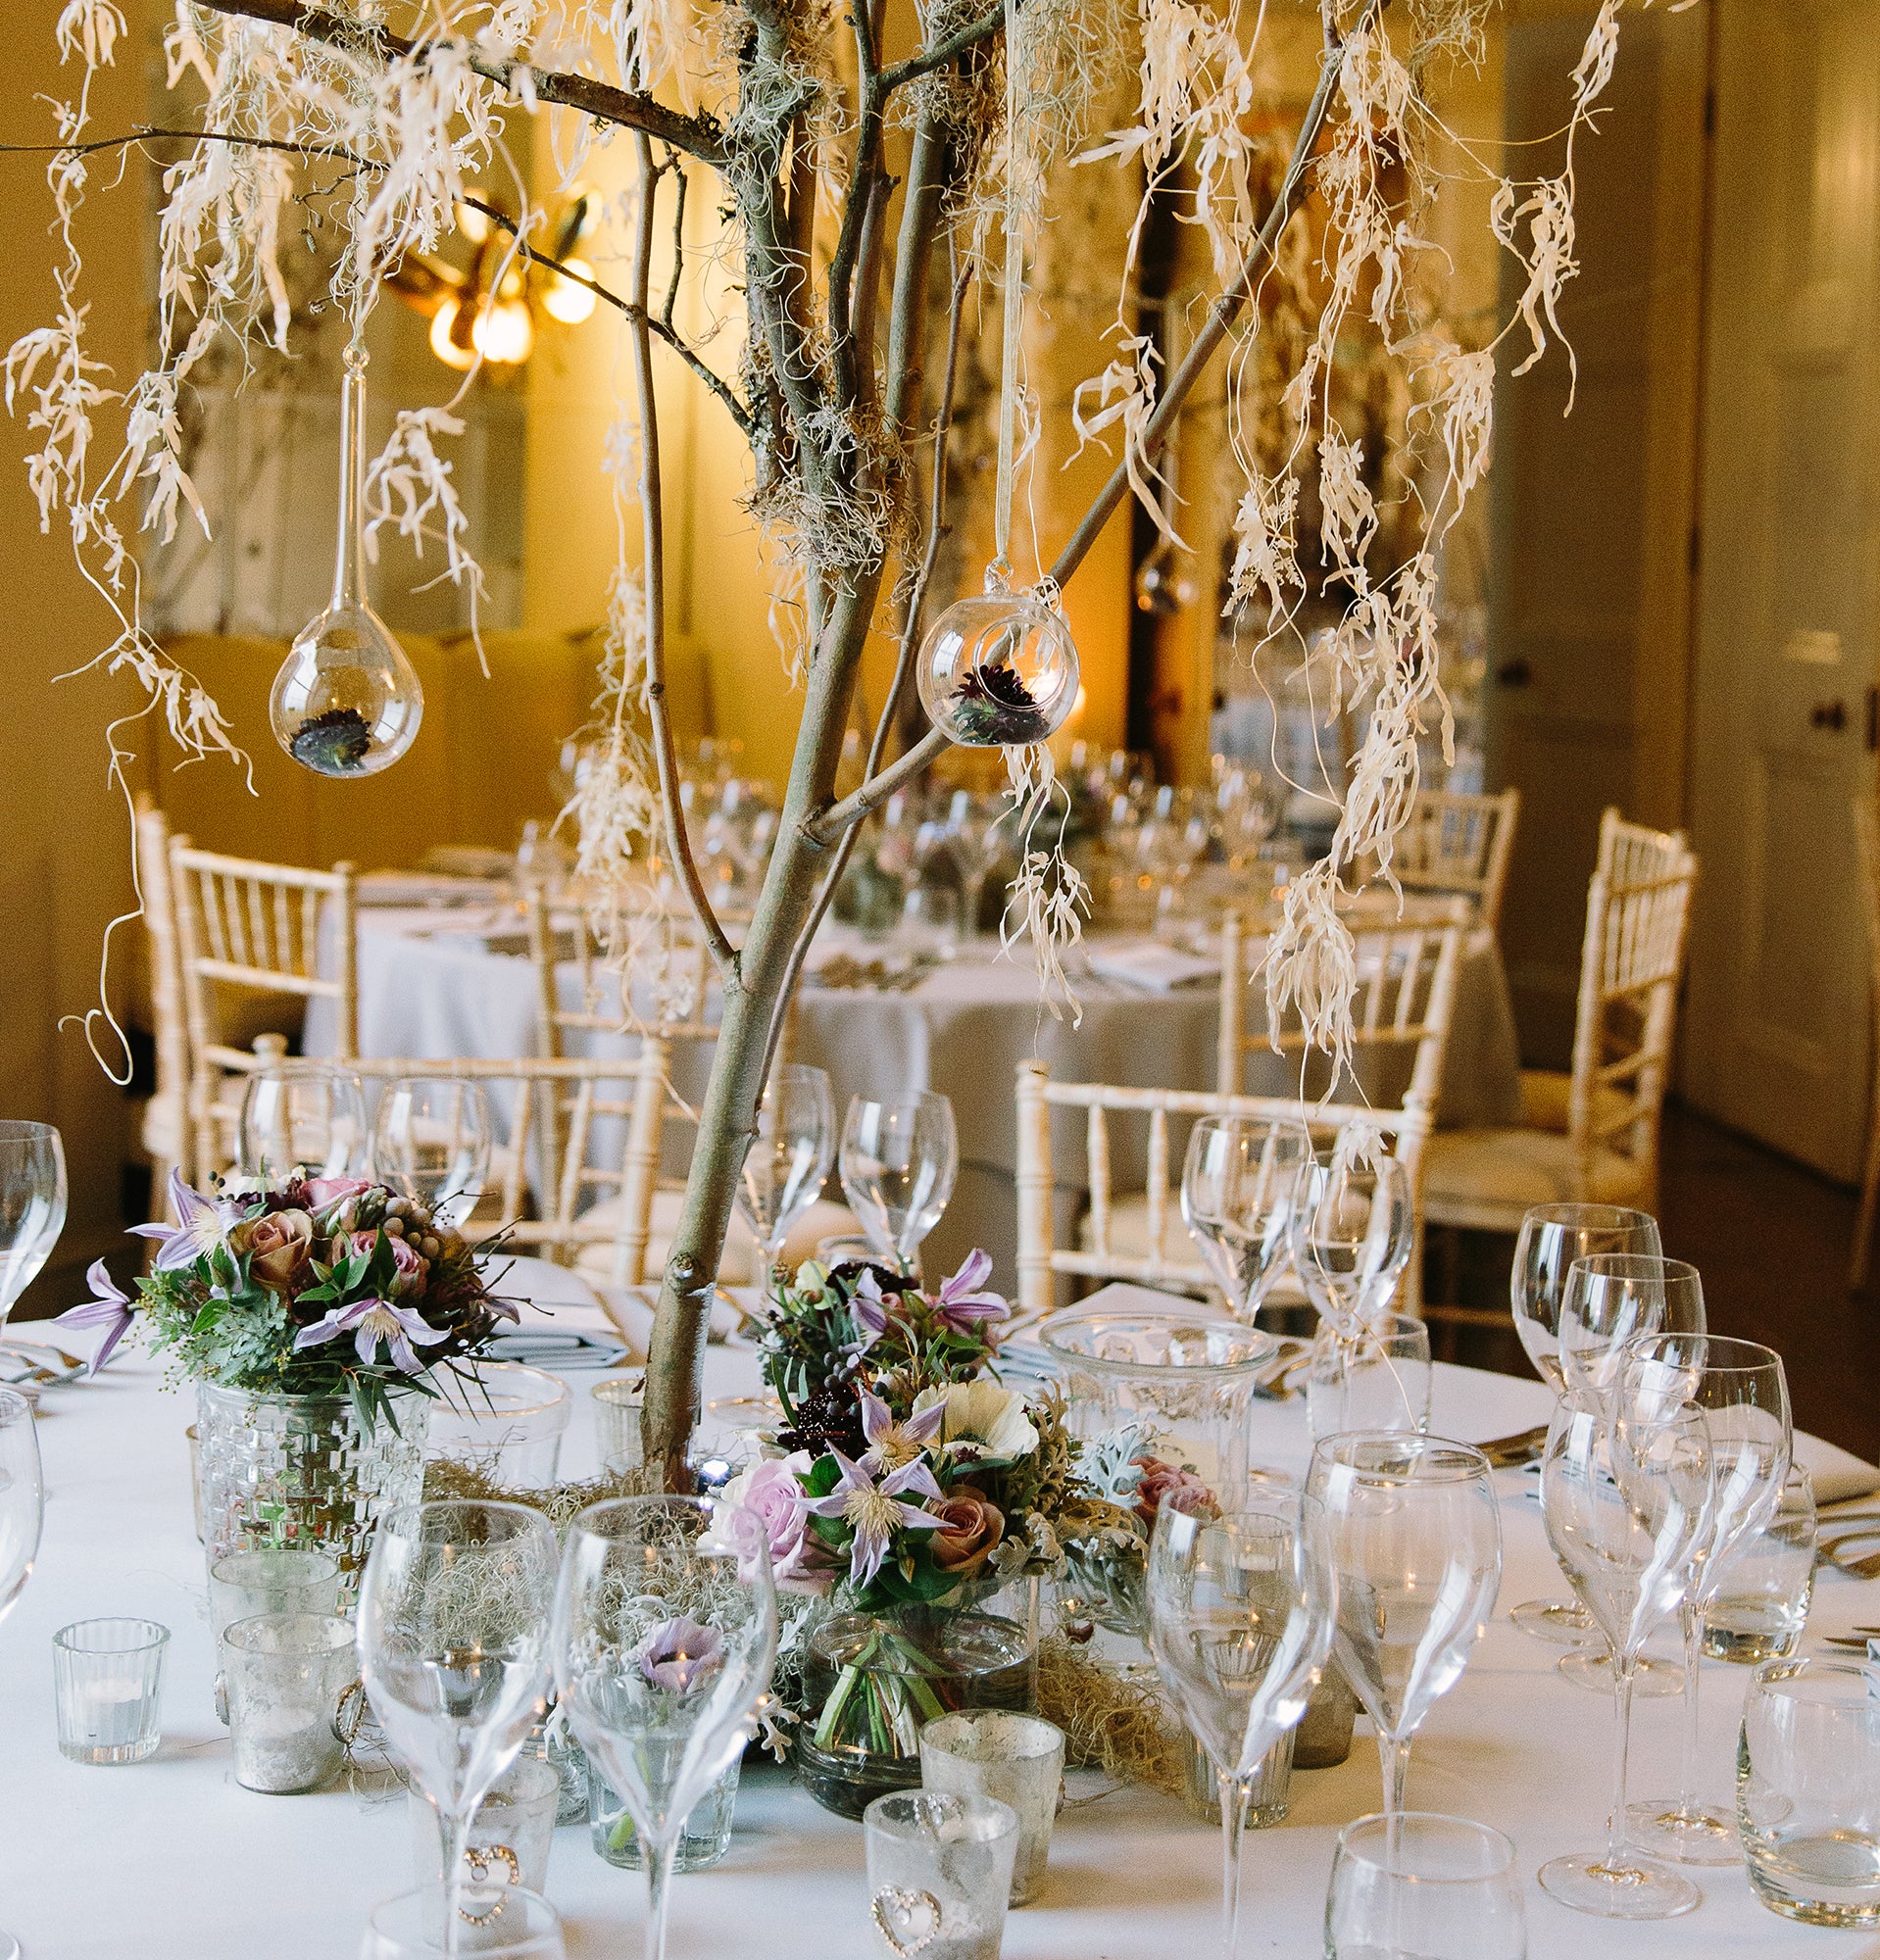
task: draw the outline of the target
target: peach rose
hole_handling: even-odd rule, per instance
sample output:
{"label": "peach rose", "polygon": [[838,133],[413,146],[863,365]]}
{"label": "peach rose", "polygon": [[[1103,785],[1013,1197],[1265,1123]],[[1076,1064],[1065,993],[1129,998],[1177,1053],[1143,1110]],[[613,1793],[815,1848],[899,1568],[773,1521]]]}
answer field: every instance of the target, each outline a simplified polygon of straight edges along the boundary
{"label": "peach rose", "polygon": [[266,1214],[239,1229],[230,1239],[237,1250],[249,1253],[251,1278],[274,1291],[289,1292],[308,1264],[314,1238],[314,1222],[305,1210],[289,1209]]}
{"label": "peach rose", "polygon": [[1003,1535],[1004,1515],[995,1504],[970,1488],[960,1488],[938,1500],[929,1500],[925,1506],[929,1513],[944,1520],[943,1525],[926,1540],[935,1565],[962,1578],[973,1577],[982,1569]]}

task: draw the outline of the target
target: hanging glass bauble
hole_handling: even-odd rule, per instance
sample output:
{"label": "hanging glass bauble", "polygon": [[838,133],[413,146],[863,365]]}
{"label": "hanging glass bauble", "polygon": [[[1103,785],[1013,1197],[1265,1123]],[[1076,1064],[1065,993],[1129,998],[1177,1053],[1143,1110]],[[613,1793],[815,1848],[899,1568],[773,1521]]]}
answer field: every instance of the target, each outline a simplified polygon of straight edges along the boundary
{"label": "hanging glass bauble", "polygon": [[297,762],[322,776],[342,778],[371,775],[395,762],[410,747],[421,725],[424,701],[419,677],[392,631],[371,607],[366,584],[363,515],[365,351],[348,347],[341,431],[340,511],[331,604],[297,635],[272,686],[269,713],[276,740]]}
{"label": "hanging glass bauble", "polygon": [[1079,661],[1074,641],[1064,619],[1033,593],[1014,593],[998,568],[988,571],[984,594],[956,602],[944,612],[922,641],[916,679],[922,704],[934,724],[957,745],[985,747],[1019,746],[1042,742],[1058,729],[1074,707],[1079,681]]}

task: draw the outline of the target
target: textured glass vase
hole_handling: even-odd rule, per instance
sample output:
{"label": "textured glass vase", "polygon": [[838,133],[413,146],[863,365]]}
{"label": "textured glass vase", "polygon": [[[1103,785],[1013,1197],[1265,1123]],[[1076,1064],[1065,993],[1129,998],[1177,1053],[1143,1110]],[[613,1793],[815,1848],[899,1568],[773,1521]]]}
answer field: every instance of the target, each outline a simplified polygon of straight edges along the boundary
{"label": "textured glass vase", "polygon": [[399,1398],[397,1430],[382,1419],[368,1433],[348,1396],[262,1395],[199,1384],[200,1477],[206,1552],[211,1564],[227,1552],[258,1545],[320,1547],[333,1554],[341,1569],[342,1609],[351,1607],[377,1519],[384,1511],[421,1498],[428,1401],[416,1395]]}

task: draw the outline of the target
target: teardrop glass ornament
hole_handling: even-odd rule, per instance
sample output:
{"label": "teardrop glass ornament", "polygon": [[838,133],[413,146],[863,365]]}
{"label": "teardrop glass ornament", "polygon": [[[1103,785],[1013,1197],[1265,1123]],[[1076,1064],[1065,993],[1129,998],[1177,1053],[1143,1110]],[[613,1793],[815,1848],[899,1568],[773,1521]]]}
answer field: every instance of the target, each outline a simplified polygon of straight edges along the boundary
{"label": "teardrop glass ornament", "polygon": [[322,776],[345,779],[374,774],[400,759],[416,739],[423,712],[422,685],[394,634],[371,606],[367,590],[364,534],[365,405],[366,350],[353,344],[346,349],[341,432],[339,521],[331,604],[299,632],[273,681],[270,702],[271,723],[278,743],[295,761]]}
{"label": "teardrop glass ornament", "polygon": [[922,641],[916,672],[920,700],[934,725],[958,745],[980,747],[1024,746],[1044,741],[1063,724],[1074,706],[1079,684],[1079,659],[1072,635],[1062,616],[1033,593],[1014,593],[997,565],[988,570],[983,594],[956,602],[941,614]]}

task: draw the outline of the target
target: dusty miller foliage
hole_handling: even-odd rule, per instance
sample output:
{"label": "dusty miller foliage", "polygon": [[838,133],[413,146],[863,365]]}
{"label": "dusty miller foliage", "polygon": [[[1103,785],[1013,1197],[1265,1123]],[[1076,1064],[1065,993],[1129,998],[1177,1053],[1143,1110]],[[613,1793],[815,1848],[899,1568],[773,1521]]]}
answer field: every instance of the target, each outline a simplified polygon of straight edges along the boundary
{"label": "dusty miller foliage", "polygon": [[[115,624],[97,664],[133,675],[185,756],[241,755],[222,710],[142,623],[136,538],[211,521],[186,468],[179,404],[214,347],[287,346],[292,312],[282,266],[304,203],[321,201],[345,226],[330,298],[357,330],[402,254],[441,243],[468,187],[494,180],[519,196],[524,178],[506,147],[535,114],[551,115],[559,193],[631,122],[548,107],[554,77],[583,77],[667,106],[636,190],[610,207],[595,263],[623,264],[642,199],[674,200],[682,182],[727,220],[706,246],[689,229],[672,283],[720,270],[745,305],[681,352],[753,451],[748,507],[768,537],[787,657],[798,674],[819,658],[839,595],[897,567],[904,599],[926,518],[916,490],[934,386],[890,416],[897,368],[916,353],[890,321],[898,198],[882,145],[910,130],[934,153],[939,238],[994,284],[1008,205],[1035,237],[1051,168],[1076,158],[1166,197],[1204,233],[1218,285],[1254,289],[1227,346],[1229,445],[1240,473],[1226,609],[1260,608],[1268,643],[1303,645],[1300,607],[1333,584],[1350,599],[1336,633],[1330,715],[1356,707],[1369,715],[1329,858],[1295,884],[1264,975],[1272,1014],[1292,1002],[1313,1040],[1337,1054],[1349,1044],[1353,945],[1333,903],[1345,879],[1390,874],[1392,845],[1417,790],[1417,736],[1451,726],[1440,676],[1435,603],[1442,544],[1487,469],[1496,352],[1511,339],[1523,372],[1561,338],[1556,308],[1574,271],[1573,161],[1611,74],[1623,0],[1606,0],[1561,98],[1561,131],[1558,173],[1502,177],[1438,122],[1429,86],[1448,63],[1480,58],[1485,0],[1019,0],[1014,24],[974,0],[929,0],[916,23],[921,50],[985,25],[949,58],[904,74],[882,65],[862,0],[332,0],[316,30],[242,16],[263,0],[178,0],[164,39],[175,123],[214,135],[164,153],[153,365],[121,386],[85,350],[90,293],[74,227],[97,167],[115,175],[120,145],[92,123],[93,77],[125,52],[124,20],[109,0],[66,0],[53,30],[74,86],[52,109],[60,145],[47,172],[61,255],[48,321],[6,354],[6,398],[39,438],[27,468],[44,529],[61,523]],[[637,413],[624,405],[607,446],[619,543],[588,767],[569,814],[605,932],[623,957],[644,938],[646,860],[661,850],[648,695],[656,680],[635,534]],[[1443,324],[1444,261],[1424,239],[1439,145],[1447,172],[1476,168],[1492,182],[1492,234],[1525,271],[1516,312],[1486,344],[1466,344]],[[1134,495],[1166,527],[1157,455],[1143,438],[1169,380],[1133,306],[1140,219],[1119,274],[1113,360],[1076,391],[1073,431],[1121,455]],[[461,427],[448,403],[407,413],[372,473],[373,517],[441,546],[446,576],[473,588],[480,578],[444,452]],[[1290,165],[1266,33],[1281,13],[1320,19],[1331,95],[1298,208],[1265,254],[1256,237]],[[1373,336],[1404,399],[1410,453],[1396,486],[1413,520],[1381,511],[1361,444],[1342,424],[1333,369],[1354,327]],[[1076,928],[1075,903],[1028,858],[1018,908],[1051,971],[1053,943]],[[1119,61],[1138,69],[1133,121],[1113,131],[1088,126]],[[1263,399],[1272,332],[1291,336],[1280,401]],[[543,210],[524,201],[518,250],[543,248]],[[1385,516],[1411,545],[1380,569],[1376,550]],[[1043,411],[1025,387],[1020,423],[1034,453]],[[870,94],[862,69],[896,79]]]}

